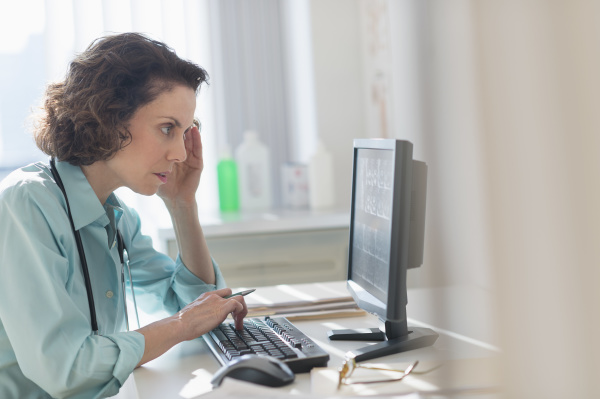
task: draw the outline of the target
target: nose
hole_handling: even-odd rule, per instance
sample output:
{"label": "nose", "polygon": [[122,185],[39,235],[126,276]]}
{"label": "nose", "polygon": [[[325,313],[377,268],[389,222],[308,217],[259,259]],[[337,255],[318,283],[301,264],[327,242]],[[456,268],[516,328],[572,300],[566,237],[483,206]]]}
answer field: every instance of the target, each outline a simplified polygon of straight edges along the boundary
{"label": "nose", "polygon": [[167,155],[168,161],[180,162],[184,162],[187,158],[187,152],[185,146],[185,142],[184,137],[179,137],[172,141],[169,145],[169,149]]}

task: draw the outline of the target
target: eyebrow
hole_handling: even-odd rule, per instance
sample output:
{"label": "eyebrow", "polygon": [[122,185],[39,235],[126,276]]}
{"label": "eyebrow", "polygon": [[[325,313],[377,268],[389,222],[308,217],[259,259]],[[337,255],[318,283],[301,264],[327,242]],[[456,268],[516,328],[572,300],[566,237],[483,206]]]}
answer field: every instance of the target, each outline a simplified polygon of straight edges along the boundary
{"label": "eyebrow", "polygon": [[[164,118],[172,120],[177,128],[181,128],[182,126],[182,125],[176,118],[169,116],[161,116]],[[186,132],[191,129],[194,125],[194,120],[191,125],[185,130]]]}
{"label": "eyebrow", "polygon": [[169,119],[173,121],[176,127],[180,128],[182,126],[180,122],[175,118],[170,116],[160,116],[163,118]]}

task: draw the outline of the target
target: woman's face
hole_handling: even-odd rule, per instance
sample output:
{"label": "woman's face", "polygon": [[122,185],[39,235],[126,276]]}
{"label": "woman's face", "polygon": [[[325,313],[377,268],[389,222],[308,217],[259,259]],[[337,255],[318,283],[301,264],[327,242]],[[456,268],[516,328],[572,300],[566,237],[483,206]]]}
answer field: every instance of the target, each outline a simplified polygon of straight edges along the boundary
{"label": "woman's face", "polygon": [[186,150],[184,144],[184,134],[192,127],[196,102],[195,92],[189,87],[177,85],[172,90],[162,93],[152,102],[138,109],[132,118],[127,128],[131,135],[131,142],[106,163],[111,174],[118,180],[118,187],[125,186],[138,193],[146,195],[151,195],[156,193],[160,185],[166,183],[175,163],[182,162],[186,159]]}

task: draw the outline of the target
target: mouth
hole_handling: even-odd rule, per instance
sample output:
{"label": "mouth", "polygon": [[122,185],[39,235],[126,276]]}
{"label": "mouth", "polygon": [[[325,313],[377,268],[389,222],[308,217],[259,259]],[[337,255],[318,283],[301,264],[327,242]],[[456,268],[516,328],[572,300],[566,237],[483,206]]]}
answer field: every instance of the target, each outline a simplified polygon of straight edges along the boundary
{"label": "mouth", "polygon": [[154,173],[154,175],[158,177],[159,180],[163,183],[167,183],[167,178],[168,172],[163,172],[161,173]]}

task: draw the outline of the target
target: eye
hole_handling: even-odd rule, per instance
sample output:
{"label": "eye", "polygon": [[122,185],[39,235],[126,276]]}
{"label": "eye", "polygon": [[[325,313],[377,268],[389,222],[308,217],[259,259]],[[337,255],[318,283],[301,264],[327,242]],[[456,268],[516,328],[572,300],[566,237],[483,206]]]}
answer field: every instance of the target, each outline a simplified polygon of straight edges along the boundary
{"label": "eye", "polygon": [[165,126],[167,127],[162,127],[161,130],[165,135],[169,135],[173,126]]}

